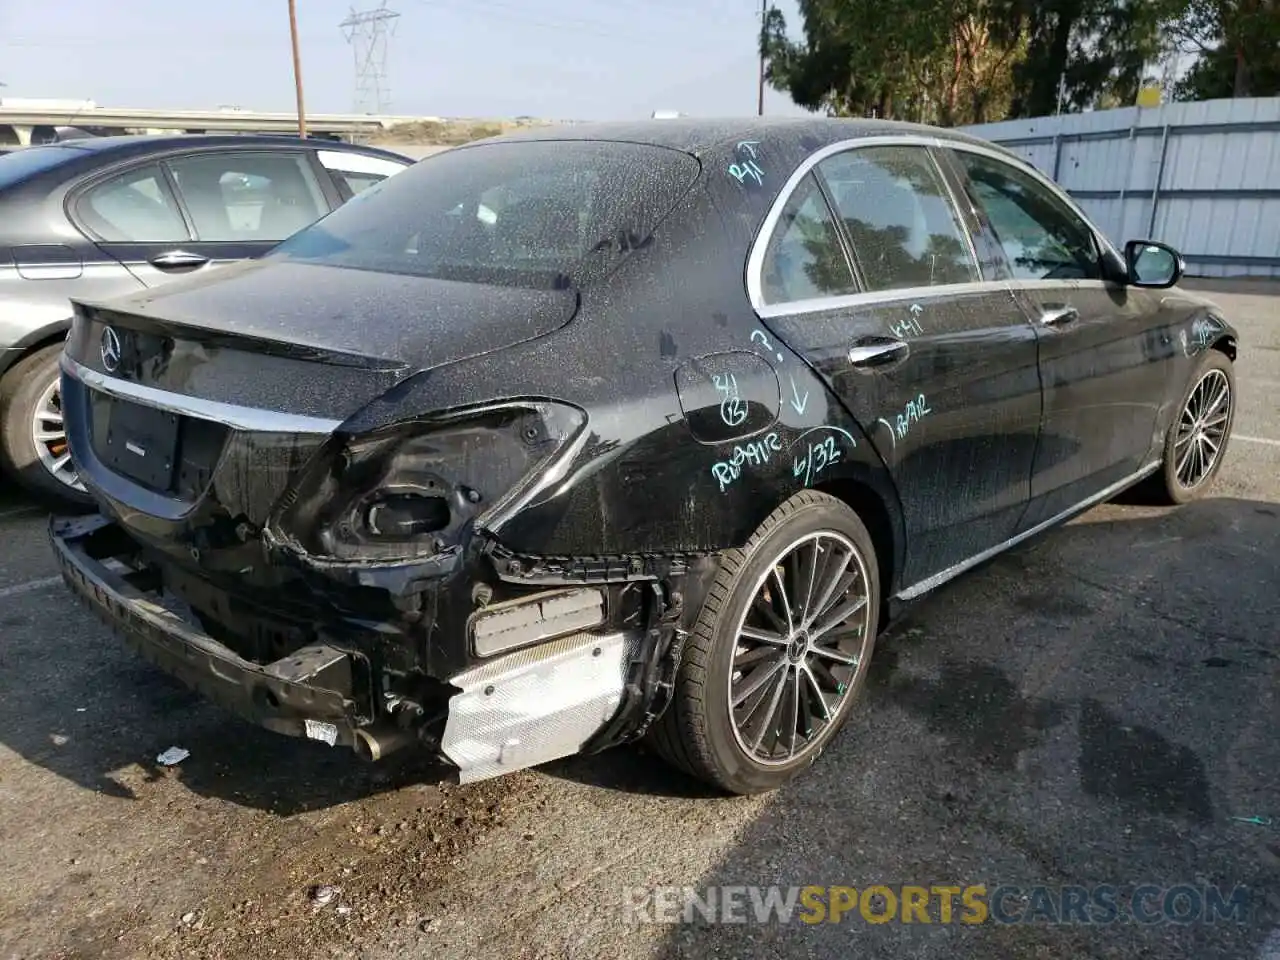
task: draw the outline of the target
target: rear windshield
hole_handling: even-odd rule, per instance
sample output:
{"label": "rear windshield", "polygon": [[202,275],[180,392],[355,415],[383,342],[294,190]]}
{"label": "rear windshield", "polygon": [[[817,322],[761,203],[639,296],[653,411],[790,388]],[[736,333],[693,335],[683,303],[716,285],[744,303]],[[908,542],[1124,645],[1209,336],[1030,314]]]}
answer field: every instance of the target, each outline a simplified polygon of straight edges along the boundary
{"label": "rear windshield", "polygon": [[50,146],[23,148],[0,154],[0,191],[45,171],[83,155],[83,151],[71,148]]}
{"label": "rear windshield", "polygon": [[585,141],[518,141],[486,144],[442,152],[368,189],[326,217],[282,243],[268,256],[361,269],[481,283],[536,287],[579,285],[645,240],[697,177],[701,166],[693,156],[667,148],[619,142]]}

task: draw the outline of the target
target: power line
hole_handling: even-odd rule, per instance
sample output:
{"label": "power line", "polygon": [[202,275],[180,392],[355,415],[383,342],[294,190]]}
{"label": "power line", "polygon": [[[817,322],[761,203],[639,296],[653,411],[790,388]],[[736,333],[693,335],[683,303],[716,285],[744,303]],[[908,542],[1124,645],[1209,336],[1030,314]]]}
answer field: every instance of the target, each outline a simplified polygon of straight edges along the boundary
{"label": "power line", "polygon": [[378,8],[361,12],[351,8],[349,16],[339,25],[353,50],[355,63],[355,79],[354,112],[359,113],[383,114],[391,104],[387,68],[390,38],[394,33],[397,20],[400,14],[387,8],[384,0]]}

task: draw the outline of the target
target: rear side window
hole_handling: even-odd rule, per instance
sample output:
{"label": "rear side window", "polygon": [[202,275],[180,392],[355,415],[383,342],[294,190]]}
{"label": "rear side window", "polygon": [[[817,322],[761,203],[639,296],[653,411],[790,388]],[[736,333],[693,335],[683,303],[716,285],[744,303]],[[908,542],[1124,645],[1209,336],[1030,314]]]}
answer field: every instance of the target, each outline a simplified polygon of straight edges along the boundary
{"label": "rear side window", "polygon": [[818,164],[854,249],[856,259],[869,290],[884,290],[978,281],[979,269],[942,178],[924,147],[891,147],[858,148],[831,157]]}
{"label": "rear side window", "polygon": [[611,259],[643,242],[699,175],[700,165],[691,155],[666,148],[621,142],[575,141],[520,141],[458,148],[433,156],[361,192],[330,215],[275,249],[270,256],[355,268],[482,283],[550,288],[584,281]]}
{"label": "rear side window", "polygon": [[854,279],[840,240],[837,226],[826,201],[813,176],[809,174],[797,187],[788,199],[768,244],[761,273],[763,299],[766,304],[783,303],[856,292]]}
{"label": "rear side window", "polygon": [[107,242],[174,242],[188,239],[188,231],[181,214],[176,206],[158,165],[152,164],[132,170],[93,186],[78,202],[76,211],[83,223],[100,239]]}

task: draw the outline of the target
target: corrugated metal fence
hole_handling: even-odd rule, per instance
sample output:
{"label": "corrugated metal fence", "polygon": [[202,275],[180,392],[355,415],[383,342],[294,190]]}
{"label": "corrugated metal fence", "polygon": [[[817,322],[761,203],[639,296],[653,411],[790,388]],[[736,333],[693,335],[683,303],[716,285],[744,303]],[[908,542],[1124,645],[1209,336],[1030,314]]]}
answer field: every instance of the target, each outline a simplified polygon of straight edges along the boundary
{"label": "corrugated metal fence", "polygon": [[1183,252],[1191,276],[1280,276],[1280,97],[1179,103],[1153,108],[1131,108],[1012,121],[962,128],[967,132],[997,142],[1021,155],[1068,190],[1112,240],[1153,239],[1168,243]]}

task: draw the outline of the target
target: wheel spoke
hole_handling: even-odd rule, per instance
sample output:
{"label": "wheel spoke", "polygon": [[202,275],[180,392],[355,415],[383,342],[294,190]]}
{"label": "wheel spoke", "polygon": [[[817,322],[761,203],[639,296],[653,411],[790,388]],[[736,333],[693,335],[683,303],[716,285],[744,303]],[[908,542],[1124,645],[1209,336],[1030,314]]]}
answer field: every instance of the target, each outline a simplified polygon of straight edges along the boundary
{"label": "wheel spoke", "polygon": [[787,728],[789,731],[788,759],[794,758],[797,745],[797,737],[800,715],[800,673],[798,669],[788,670],[788,676],[791,681],[788,693],[788,708],[784,715],[788,718]]}
{"label": "wheel spoke", "polygon": [[70,454],[65,453],[56,458],[51,465],[51,471],[56,474],[60,472],[71,463],[71,458]]}
{"label": "wheel spoke", "polygon": [[56,430],[54,431],[44,430],[33,431],[33,439],[39,443],[49,443],[55,441],[61,441],[66,439],[66,434],[64,430]]}
{"label": "wheel spoke", "polygon": [[774,610],[769,598],[763,593],[758,593],[753,602],[752,608],[762,613],[779,635],[786,636],[789,632],[787,626]]}
{"label": "wheel spoke", "polygon": [[815,539],[805,553],[805,561],[799,566],[801,587],[797,595],[799,603],[797,614],[803,622],[807,622],[812,603],[820,551],[819,542]]}
{"label": "wheel spoke", "polygon": [[843,560],[834,571],[830,570],[833,558],[829,558],[826,567],[823,572],[825,582],[818,599],[811,609],[807,612],[805,625],[811,625],[827,606],[836,593],[848,567],[848,560]]}
{"label": "wheel spoke", "polygon": [[787,630],[788,635],[796,629],[796,624],[794,619],[783,576],[779,571],[779,565],[773,566],[773,576],[778,586],[779,594],[783,607],[786,619]]}
{"label": "wheel spoke", "polygon": [[784,662],[782,670],[774,683],[772,695],[767,713],[764,717],[752,747],[753,750],[759,750],[766,735],[772,726],[784,691],[787,687],[788,675],[790,671]]}
{"label": "wheel spoke", "polygon": [[828,658],[838,663],[850,666],[855,666],[859,663],[859,658],[830,648],[818,646],[813,646],[811,650],[812,655]]}
{"label": "wheel spoke", "polygon": [[1177,460],[1175,471],[1178,478],[1179,482],[1186,484],[1186,469],[1193,454],[1196,448],[1196,444],[1190,444]]}
{"label": "wheel spoke", "polygon": [[739,648],[739,652],[734,655],[733,668],[740,673],[749,667],[763,660],[778,657],[777,649],[767,645],[761,645],[751,648]]}
{"label": "wheel spoke", "polygon": [[735,696],[732,702],[734,707],[741,705],[746,699],[769,683],[776,674],[786,666],[785,657],[780,657],[771,664],[758,667],[750,676],[743,690]]}
{"label": "wheel spoke", "polygon": [[811,636],[814,641],[826,634],[832,629],[841,625],[866,605],[866,596],[859,596],[842,604],[824,621],[824,625],[820,627],[815,625],[811,630]]}
{"label": "wheel spoke", "polygon": [[802,672],[808,683],[812,696],[816,696],[824,721],[829,722],[831,717],[825,694],[808,662],[802,665]]}
{"label": "wheel spoke", "polygon": [[758,628],[744,625],[740,631],[740,636],[763,643],[779,646],[785,646],[787,642],[786,635],[776,633]]}

